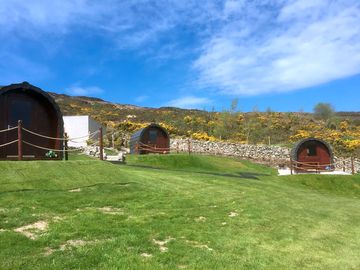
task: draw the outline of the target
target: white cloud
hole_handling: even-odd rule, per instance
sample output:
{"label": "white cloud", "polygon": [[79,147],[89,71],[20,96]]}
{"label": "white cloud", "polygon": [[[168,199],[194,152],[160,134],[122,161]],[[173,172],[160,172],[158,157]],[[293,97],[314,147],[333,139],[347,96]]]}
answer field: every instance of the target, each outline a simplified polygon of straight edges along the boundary
{"label": "white cloud", "polygon": [[91,30],[92,34],[101,35],[108,35],[117,41],[120,47],[132,46],[145,43],[150,40],[156,38],[158,33],[172,28],[173,22],[179,16],[174,16],[176,13],[174,9],[175,5],[168,6],[166,1],[150,2],[142,0],[126,1],[105,0],[101,1],[79,0],[55,0],[51,1],[43,0],[14,0],[10,1],[1,1],[0,8],[0,34],[4,34],[15,33],[19,36],[36,38],[41,39],[42,36],[47,35],[47,37],[63,35],[76,29],[87,30]]}
{"label": "white cloud", "polygon": [[[6,33],[15,31],[20,35],[26,35],[30,34],[37,35],[43,32],[56,34],[65,33],[73,23],[80,20],[85,17],[91,17],[98,18],[98,13],[101,17],[103,13],[100,5],[92,5],[87,1],[82,0],[66,1],[62,1],[56,0],[52,1],[40,0],[29,0],[25,1],[19,0],[14,0],[10,1],[1,1],[0,10],[0,21],[1,31]],[[99,9],[97,14],[95,9]]]}
{"label": "white cloud", "polygon": [[[209,26],[213,27],[216,20],[222,19],[223,14],[219,10],[225,4],[221,1],[205,0],[201,1],[195,0],[180,1],[176,0],[159,0],[155,1],[141,0],[125,0],[121,1],[113,0],[94,1],[88,0],[54,0],[50,1],[44,0],[16,0],[6,1],[2,0],[0,6],[0,36],[16,33],[16,36],[31,37],[43,42],[47,43],[52,36],[58,37],[78,30],[82,31],[89,31],[93,35],[105,36],[111,38],[119,48],[134,48],[141,45],[149,46],[149,42],[158,42],[160,36],[167,35],[178,26],[198,26],[198,30],[202,35]],[[237,0],[231,0],[227,5],[230,14],[237,5]]]}
{"label": "white cloud", "polygon": [[265,93],[289,91],[317,85],[360,73],[360,4],[358,0],[226,0],[189,0],[185,1],[173,0],[159,0],[155,1],[141,0],[125,1],[107,0],[100,1],[82,0],[52,0],[20,0],[0,1],[0,36],[1,40],[0,51],[14,51],[23,45],[24,39],[17,43],[13,40],[24,38],[26,42],[33,39],[47,47],[54,48],[63,44],[57,38],[77,31],[82,33],[87,31],[88,35],[104,37],[115,45],[108,51],[133,49],[151,59],[165,61],[169,58],[183,57],[187,56],[194,65],[189,77],[198,76],[197,86],[225,94],[236,95],[256,95]]}
{"label": "white cloud", "polygon": [[226,0],[224,6],[224,14],[227,19],[230,16],[235,14],[239,14],[239,13],[245,4],[246,4],[244,0]]}
{"label": "white cloud", "polygon": [[89,96],[98,95],[104,93],[104,91],[102,88],[95,86],[89,86],[85,87],[77,86],[72,86],[67,89],[66,90],[67,93],[74,96]]}
{"label": "white cloud", "polygon": [[[267,20],[265,25],[258,17],[253,23],[245,16],[244,20],[229,22],[220,32],[213,35],[203,47],[200,57],[194,62],[194,67],[200,74],[198,84],[203,87],[215,87],[225,94],[242,95],[256,95],[265,93],[289,91],[313,86],[360,73],[360,5],[354,1],[343,1],[339,2],[322,0],[310,1],[298,0],[282,7],[278,12],[279,16]],[[268,18],[267,12],[273,15],[273,11],[259,10],[259,16]]]}
{"label": "white cloud", "polygon": [[176,99],[174,99],[170,101],[166,104],[166,106],[175,107],[192,109],[194,108],[198,108],[203,105],[208,105],[212,103],[212,102],[209,98],[190,96],[186,96]]}

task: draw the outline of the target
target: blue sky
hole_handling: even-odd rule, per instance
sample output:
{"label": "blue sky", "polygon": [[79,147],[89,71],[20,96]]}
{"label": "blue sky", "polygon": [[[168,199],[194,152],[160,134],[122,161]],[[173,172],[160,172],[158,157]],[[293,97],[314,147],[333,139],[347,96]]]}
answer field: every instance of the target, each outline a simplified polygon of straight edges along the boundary
{"label": "blue sky", "polygon": [[186,108],[212,109],[221,110],[228,107],[234,98],[239,99],[239,109],[245,111],[270,109],[277,111],[311,111],[317,102],[330,102],[338,111],[360,111],[360,2],[356,0],[260,0],[256,1],[234,0],[99,0],[0,0],[0,85],[27,81],[46,90],[73,95],[85,95],[98,97],[109,101],[150,107],[171,106]]}

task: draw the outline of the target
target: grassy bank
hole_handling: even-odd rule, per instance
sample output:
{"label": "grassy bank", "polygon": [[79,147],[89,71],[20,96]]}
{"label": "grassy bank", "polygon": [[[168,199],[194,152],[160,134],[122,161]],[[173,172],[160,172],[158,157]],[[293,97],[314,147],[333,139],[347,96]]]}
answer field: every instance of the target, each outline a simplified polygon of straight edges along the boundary
{"label": "grassy bank", "polygon": [[179,155],[153,156],[129,156],[127,165],[117,165],[79,157],[75,160],[64,162],[0,162],[0,269],[261,269],[356,269],[360,267],[360,176],[333,176],[301,175],[290,177],[278,177],[272,169],[230,158]]}

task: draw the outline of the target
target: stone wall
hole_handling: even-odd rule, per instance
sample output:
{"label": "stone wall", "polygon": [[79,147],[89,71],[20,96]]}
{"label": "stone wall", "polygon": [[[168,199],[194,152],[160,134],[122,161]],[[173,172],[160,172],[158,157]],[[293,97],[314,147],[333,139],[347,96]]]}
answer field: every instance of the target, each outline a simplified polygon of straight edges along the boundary
{"label": "stone wall", "polygon": [[[343,171],[350,173],[352,172],[352,163],[350,158],[335,157],[334,160],[336,170]],[[360,173],[360,159],[355,158],[353,162],[354,163],[354,167],[355,173]]]}
{"label": "stone wall", "polygon": [[[213,142],[196,140],[180,139],[171,139],[170,144],[171,151],[188,152],[189,150],[189,141],[190,143],[190,151],[193,153],[215,155],[232,156],[255,161],[275,167],[284,166],[289,166],[290,160],[290,149],[285,147],[264,145],[254,145],[240,144],[225,142]],[[335,157],[336,169],[339,170],[344,170],[347,172],[351,172],[351,162],[350,158],[339,158]],[[360,173],[360,160],[356,158],[354,163],[355,171]]]}
{"label": "stone wall", "polygon": [[[258,145],[254,145],[240,144],[225,142],[214,142],[195,140],[190,140],[190,152],[196,153],[214,155],[232,156],[264,162],[286,163],[289,162],[290,153],[290,149],[283,147],[278,146]],[[189,144],[189,139],[172,139],[170,142],[170,147],[172,151],[188,152]]]}

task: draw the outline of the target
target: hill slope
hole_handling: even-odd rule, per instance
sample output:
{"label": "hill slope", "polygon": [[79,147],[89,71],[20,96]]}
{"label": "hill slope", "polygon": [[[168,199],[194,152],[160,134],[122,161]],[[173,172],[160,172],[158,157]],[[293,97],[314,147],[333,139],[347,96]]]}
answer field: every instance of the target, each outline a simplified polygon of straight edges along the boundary
{"label": "hill slope", "polygon": [[[316,120],[312,114],[302,113],[255,112],[243,113],[232,110],[221,112],[212,112],[165,107],[157,109],[153,108],[146,108],[130,105],[113,104],[96,98],[82,97],[73,97],[51,93],[61,108],[64,115],[89,115],[106,125],[109,131],[121,131],[115,140],[117,144],[121,144],[123,137],[128,138],[131,133],[153,121],[157,122],[166,127],[172,136],[184,136],[202,140],[228,140],[242,143],[259,144],[257,143],[288,144],[303,138],[312,136],[324,139],[331,143],[340,154],[346,153],[360,147],[360,113],[344,112],[338,113],[328,121]],[[356,143],[347,142],[355,139]]]}
{"label": "hill slope", "polygon": [[[131,166],[120,166],[94,160],[84,160],[64,162],[0,162],[0,269],[210,269],[356,269],[360,267],[360,233],[359,229],[360,221],[360,177],[301,176],[285,178],[276,177],[271,169],[229,158],[178,155],[170,155],[165,160],[163,156],[147,156],[140,159],[129,157]],[[191,166],[193,161],[201,165],[198,169]],[[140,167],[144,165],[152,165],[159,169]],[[179,168],[175,161],[183,165]]]}

